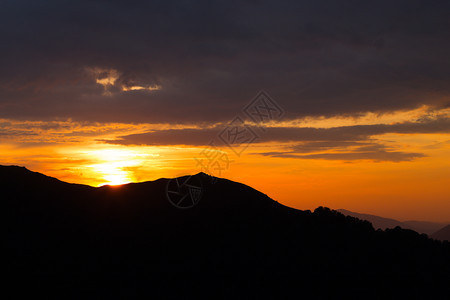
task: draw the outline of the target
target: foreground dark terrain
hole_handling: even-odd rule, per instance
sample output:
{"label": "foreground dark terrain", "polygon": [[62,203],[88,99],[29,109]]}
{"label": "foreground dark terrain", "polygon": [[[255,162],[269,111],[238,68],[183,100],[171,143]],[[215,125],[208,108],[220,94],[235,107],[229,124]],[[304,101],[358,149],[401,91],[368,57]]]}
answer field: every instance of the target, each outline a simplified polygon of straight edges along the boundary
{"label": "foreground dark terrain", "polygon": [[6,277],[5,285],[18,299],[27,294],[36,297],[78,298],[82,297],[123,298],[138,296],[161,298],[193,298],[206,297],[210,299],[263,298],[281,299],[348,298],[375,299],[448,297],[450,274],[450,244],[430,239],[413,231],[397,228],[384,231],[374,229],[370,223],[324,208],[318,208],[313,212],[296,210],[282,205],[250,187],[223,179],[214,180],[202,173],[194,176],[203,183],[203,197],[197,205],[189,209],[177,209],[166,198],[167,179],[114,187],[105,186],[100,188],[71,184],[17,167],[0,167],[0,183],[6,231],[4,246],[6,250],[3,272]]}
{"label": "foreground dark terrain", "polygon": [[351,216],[362,220],[366,220],[370,222],[375,229],[383,229],[399,227],[406,229],[410,229],[415,231],[419,233],[423,233],[433,238],[442,240],[446,240],[450,241],[450,237],[448,233],[448,229],[450,225],[447,223],[441,223],[425,221],[400,221],[393,219],[385,218],[374,215],[353,212],[343,209],[337,209],[337,211],[347,216]]}

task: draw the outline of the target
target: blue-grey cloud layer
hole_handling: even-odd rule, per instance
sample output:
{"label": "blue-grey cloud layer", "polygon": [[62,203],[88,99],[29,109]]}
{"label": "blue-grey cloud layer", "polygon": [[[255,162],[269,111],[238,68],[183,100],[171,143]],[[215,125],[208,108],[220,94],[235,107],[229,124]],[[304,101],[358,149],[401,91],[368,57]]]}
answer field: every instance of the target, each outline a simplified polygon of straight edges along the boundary
{"label": "blue-grey cloud layer", "polygon": [[[286,111],[286,119],[310,115],[330,115],[412,108],[424,104],[439,107],[449,106],[450,83],[450,36],[449,1],[245,1],[15,1],[2,1],[0,16],[0,118],[37,119],[72,118],[79,120],[129,122],[208,122],[229,120],[261,89],[267,90]],[[163,86],[161,91],[121,91],[119,87],[111,87],[109,95],[105,95],[104,90],[85,70],[93,67],[117,70],[121,75],[116,85],[157,84]]]}

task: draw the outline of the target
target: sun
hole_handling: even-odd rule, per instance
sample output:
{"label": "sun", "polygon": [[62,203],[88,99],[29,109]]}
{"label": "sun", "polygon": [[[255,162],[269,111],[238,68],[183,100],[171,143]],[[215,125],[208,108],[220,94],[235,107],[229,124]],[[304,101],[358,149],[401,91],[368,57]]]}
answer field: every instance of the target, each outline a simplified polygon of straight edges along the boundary
{"label": "sun", "polygon": [[105,162],[107,163],[98,164],[93,166],[96,170],[98,172],[101,174],[103,179],[107,185],[120,185],[132,182],[133,180],[132,175],[121,167],[127,163],[117,162],[109,162],[111,163]]}
{"label": "sun", "polygon": [[135,180],[133,173],[130,168],[139,166],[144,162],[142,153],[127,149],[103,149],[99,150],[92,150],[89,154],[94,157],[99,162],[89,166],[93,172],[98,174],[102,177],[103,181],[102,185],[119,185],[129,183]]}

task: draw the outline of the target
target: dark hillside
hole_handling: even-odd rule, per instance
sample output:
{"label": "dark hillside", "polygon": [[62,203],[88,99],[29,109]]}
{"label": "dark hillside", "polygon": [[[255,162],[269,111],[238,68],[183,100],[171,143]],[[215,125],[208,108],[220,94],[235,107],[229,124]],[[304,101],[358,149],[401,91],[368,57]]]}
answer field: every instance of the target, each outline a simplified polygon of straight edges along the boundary
{"label": "dark hillside", "polygon": [[430,239],[413,231],[397,228],[384,231],[374,229],[370,223],[321,207],[312,212],[292,209],[245,185],[224,179],[214,180],[201,172],[193,177],[202,184],[202,197],[196,206],[188,209],[175,208],[166,197],[167,179],[114,187],[106,186],[98,188],[64,183],[55,179],[17,167],[0,167],[0,187],[6,197],[2,199],[7,229],[5,244],[7,261],[3,271],[8,279],[7,284],[19,298],[24,294],[55,296],[59,298],[100,297],[116,298],[140,296],[224,299],[249,298],[345,298],[352,297],[369,299],[419,297],[443,295],[449,292],[448,283],[450,279],[450,247],[448,242],[444,243]]}

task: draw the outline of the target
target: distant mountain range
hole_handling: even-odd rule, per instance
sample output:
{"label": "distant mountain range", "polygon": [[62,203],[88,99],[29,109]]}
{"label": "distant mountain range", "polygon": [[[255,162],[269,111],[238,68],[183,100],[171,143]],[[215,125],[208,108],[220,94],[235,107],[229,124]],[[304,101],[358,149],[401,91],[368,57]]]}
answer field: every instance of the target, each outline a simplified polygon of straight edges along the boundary
{"label": "distant mountain range", "polygon": [[314,212],[298,210],[284,206],[265,195],[245,185],[224,179],[216,179],[202,173],[190,176],[117,186],[93,187],[67,183],[20,167],[0,166],[0,191],[5,233],[3,240],[3,293],[9,299],[41,298],[70,299],[93,298],[210,299],[395,299],[417,298],[440,299],[449,295],[450,269],[450,243],[431,239],[414,231],[398,228],[376,231],[370,223],[320,206]]}
{"label": "distant mountain range", "polygon": [[414,230],[419,233],[423,233],[437,239],[442,239],[450,240],[450,236],[440,235],[440,238],[439,238],[434,234],[448,226],[448,224],[422,221],[398,221],[398,220],[380,217],[375,215],[358,213],[350,211],[343,209],[338,209],[339,212],[345,215],[355,217],[362,220],[366,220],[372,223],[375,229],[379,228],[384,230],[388,228],[394,228],[398,226],[405,229],[409,229]]}
{"label": "distant mountain range", "polygon": [[430,236],[435,239],[442,240],[450,241],[450,225],[448,225],[443,228],[439,230],[433,234]]}

